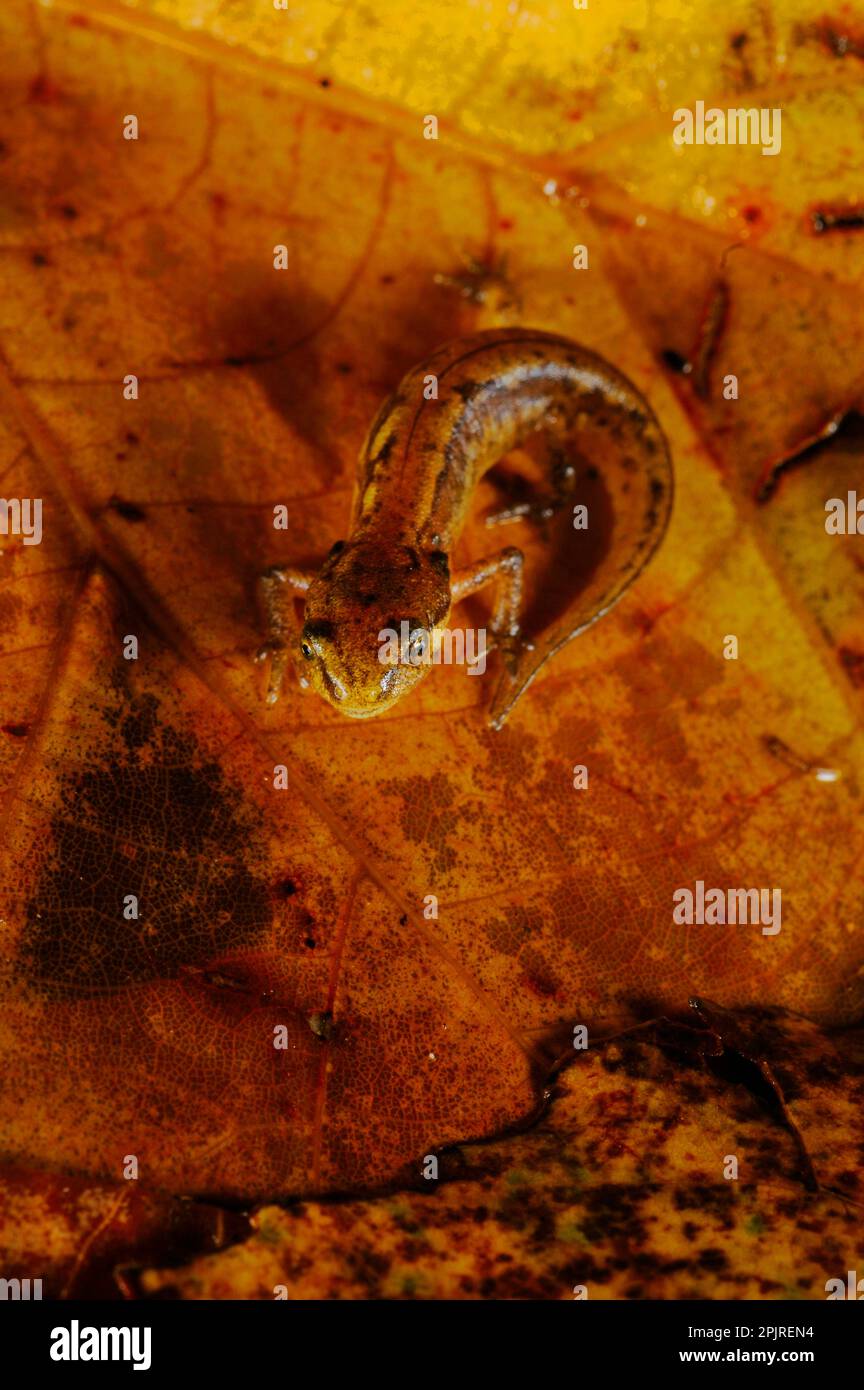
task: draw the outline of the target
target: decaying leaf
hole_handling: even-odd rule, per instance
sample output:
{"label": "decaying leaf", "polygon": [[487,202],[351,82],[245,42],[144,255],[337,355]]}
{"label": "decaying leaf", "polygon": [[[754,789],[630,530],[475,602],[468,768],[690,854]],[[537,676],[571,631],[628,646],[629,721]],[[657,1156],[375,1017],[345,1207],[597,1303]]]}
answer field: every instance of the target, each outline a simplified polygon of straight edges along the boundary
{"label": "decaying leaf", "polygon": [[[254,1233],[246,1241],[177,1269],[144,1270],[138,1288],[148,1295],[170,1291],[183,1297],[394,1298],[825,1298],[825,1278],[855,1267],[862,1206],[837,1191],[808,1191],[810,1159],[768,1097],[750,1088],[745,1058],[712,1034],[660,1023],[594,1046],[562,1073],[545,1116],[526,1133],[442,1154],[435,1192],[404,1191],[374,1199],[261,1208],[253,1217]],[[824,1107],[823,1078],[809,1061],[814,1045],[827,1050],[830,1041],[802,1035],[799,1019],[756,1012],[739,1018],[739,1027],[760,1033],[761,1063],[801,1077],[797,1103],[804,1113]],[[856,1084],[841,1072],[832,1078],[833,1113],[860,1112]],[[860,1031],[845,1040],[860,1050]]]}
{"label": "decaying leaf", "polygon": [[[469,6],[275,9],[212,0],[105,0],[40,8],[9,0],[0,17],[0,303],[0,473],[4,497],[42,499],[41,544],[4,534],[0,596],[0,1062],[7,1256],[13,1264],[42,1252],[62,1292],[134,1265],[139,1291],[224,1296],[480,1295],[605,1296],[821,1296],[825,1278],[848,1267],[860,1194],[861,814],[862,585],[857,537],[826,534],[823,506],[860,475],[861,235],[849,181],[861,128],[860,41],[807,0],[755,15],[750,4],[646,7],[492,6],[488,29]],[[291,684],[275,709],[265,706],[256,580],[269,564],[315,564],[346,531],[357,452],[378,406],[407,370],[450,336],[506,322],[559,331],[601,353],[634,381],[658,413],[676,464],[676,509],[661,551],[616,611],[557,656],[497,733],[485,724],[491,684],[442,667],[390,716],[354,724]],[[784,154],[670,145],[671,111],[709,95],[784,109]],[[566,519],[506,528],[526,553],[528,629],[566,614],[597,555],[576,552]],[[574,1061],[541,1121],[523,1133],[574,1024],[606,1036],[684,1007],[700,997],[715,1058],[632,1031]],[[695,883],[780,889],[783,928],[675,921],[672,894]],[[487,479],[455,559],[484,555],[498,485]],[[255,1234],[228,1250],[192,1257],[245,1231],[217,1226],[221,1201],[255,1208]],[[601,522],[592,545],[615,546],[600,473],[587,502]],[[768,1094],[717,1075],[724,1042]],[[415,1192],[427,1154],[442,1155],[436,1190]],[[738,1183],[722,1178],[725,1153],[742,1156]],[[423,138],[426,113],[439,113],[439,139]],[[141,1196],[122,1176],[134,1156]]]}

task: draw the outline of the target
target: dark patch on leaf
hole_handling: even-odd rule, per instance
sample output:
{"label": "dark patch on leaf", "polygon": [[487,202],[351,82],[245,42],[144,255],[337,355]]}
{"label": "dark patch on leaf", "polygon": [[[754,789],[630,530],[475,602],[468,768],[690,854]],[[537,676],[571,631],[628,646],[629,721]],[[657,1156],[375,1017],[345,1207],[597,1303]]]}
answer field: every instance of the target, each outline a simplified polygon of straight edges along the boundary
{"label": "dark patch on leaf", "polygon": [[[101,762],[63,774],[59,810],[50,818],[51,846],[41,865],[27,910],[21,945],[21,966],[49,994],[91,995],[158,978],[167,978],[259,941],[271,921],[270,890],[248,867],[249,851],[261,833],[260,817],[191,734],[160,722],[158,701],[151,695],[129,697],[124,694],[104,715],[115,735]],[[138,920],[124,919],[124,899],[131,894],[138,899]],[[114,688],[124,685],[120,674]]]}
{"label": "dark patch on leaf", "polygon": [[147,520],[147,515],[142,509],[133,503],[114,497],[108,503],[109,508],[116,512],[122,519],[134,523],[140,523]]}

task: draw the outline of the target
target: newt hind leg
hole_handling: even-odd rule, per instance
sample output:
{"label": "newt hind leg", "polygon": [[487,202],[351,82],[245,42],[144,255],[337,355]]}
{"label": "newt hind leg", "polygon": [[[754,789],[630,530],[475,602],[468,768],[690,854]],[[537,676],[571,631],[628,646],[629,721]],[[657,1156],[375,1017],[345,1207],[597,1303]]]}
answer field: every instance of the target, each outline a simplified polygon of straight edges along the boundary
{"label": "newt hind leg", "polygon": [[565,450],[552,447],[550,451],[551,473],[551,490],[532,497],[513,501],[499,510],[485,514],[485,524],[487,528],[509,524],[515,521],[527,520],[539,526],[543,526],[570,501],[575,491],[577,470]]}
{"label": "newt hind leg", "polygon": [[[299,627],[296,620],[294,601],[296,595],[307,591],[314,576],[313,572],[285,566],[276,565],[261,574],[258,581],[258,597],[264,616],[268,634],[267,641],[256,651],[255,662],[271,659],[266,698],[266,704],[275,704],[279,698],[287,669],[292,660],[292,650],[299,639]],[[305,683],[298,665],[297,669],[301,684]]]}

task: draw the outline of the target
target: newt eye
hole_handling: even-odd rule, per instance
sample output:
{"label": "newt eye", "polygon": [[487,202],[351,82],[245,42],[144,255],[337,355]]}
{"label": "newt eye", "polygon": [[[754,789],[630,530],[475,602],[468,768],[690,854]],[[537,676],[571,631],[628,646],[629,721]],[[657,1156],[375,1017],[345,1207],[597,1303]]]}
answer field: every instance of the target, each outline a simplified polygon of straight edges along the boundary
{"label": "newt eye", "polygon": [[301,652],[307,661],[313,660],[316,654],[315,650],[310,641],[319,640],[329,641],[333,639],[335,630],[332,623],[324,619],[307,621],[303,627],[300,643]]}
{"label": "newt eye", "polygon": [[413,663],[417,663],[423,660],[429,639],[429,633],[421,628],[415,628],[411,633],[408,646],[409,658]]}

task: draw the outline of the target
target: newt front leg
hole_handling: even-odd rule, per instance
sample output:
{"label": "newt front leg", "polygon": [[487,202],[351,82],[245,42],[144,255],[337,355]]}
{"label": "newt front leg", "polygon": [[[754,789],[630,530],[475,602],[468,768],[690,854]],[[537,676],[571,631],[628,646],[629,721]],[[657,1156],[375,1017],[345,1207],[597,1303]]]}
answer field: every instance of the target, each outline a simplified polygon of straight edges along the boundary
{"label": "newt front leg", "polygon": [[[274,704],[278,700],[288,665],[293,656],[292,649],[300,640],[300,630],[295,615],[294,594],[306,594],[314,576],[314,572],[276,565],[259,576],[258,587],[259,601],[264,613],[269,639],[256,651],[255,660],[259,662],[271,658],[266,697],[267,704]],[[302,685],[308,684],[297,667]]]}
{"label": "newt front leg", "polygon": [[454,604],[495,582],[498,590],[491,621],[491,630],[495,639],[488,649],[496,648],[501,650],[511,676],[515,674],[516,660],[522,645],[520,620],[522,602],[524,557],[517,547],[508,547],[486,558],[454,576],[451,587],[452,600]]}

